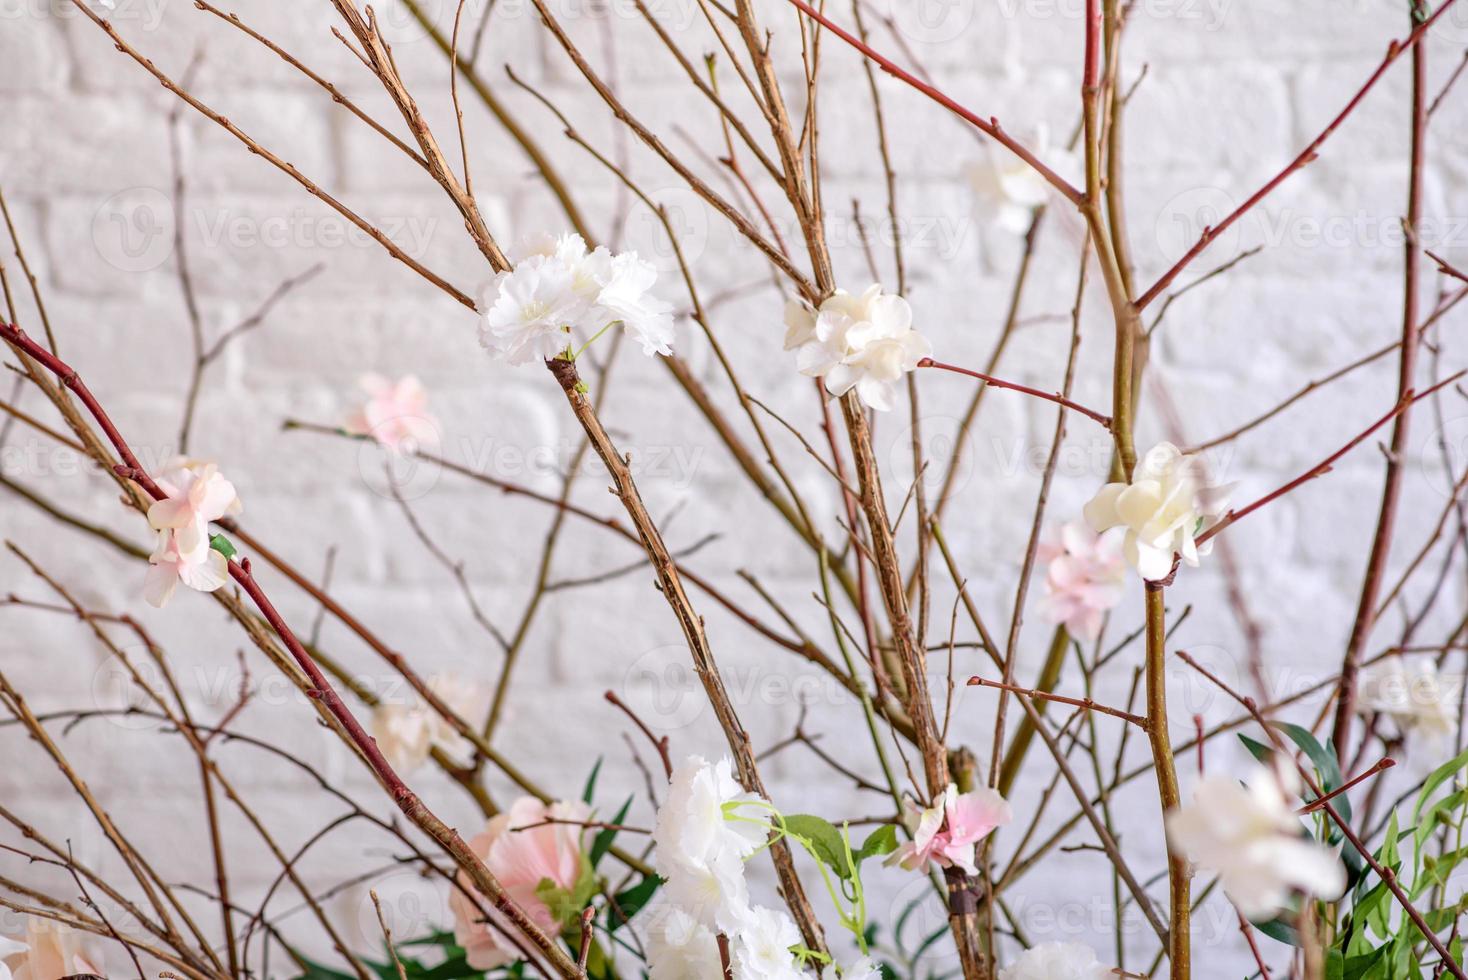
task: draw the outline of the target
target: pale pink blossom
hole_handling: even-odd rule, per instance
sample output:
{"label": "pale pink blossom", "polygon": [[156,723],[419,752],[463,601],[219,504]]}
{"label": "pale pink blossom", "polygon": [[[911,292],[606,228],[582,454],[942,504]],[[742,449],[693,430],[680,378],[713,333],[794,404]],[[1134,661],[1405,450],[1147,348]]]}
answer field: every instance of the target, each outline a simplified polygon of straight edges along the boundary
{"label": "pale pink blossom", "polygon": [[[548,805],[530,797],[520,797],[506,811],[490,819],[484,831],[469,841],[469,847],[480,857],[511,898],[537,926],[551,936],[559,935],[561,925],[536,891],[543,881],[572,892],[583,872],[584,827],[579,824],[590,819],[590,808],[582,802],[556,802]],[[464,892],[475,892],[472,881],[462,871],[450,896],[456,942],[465,949],[468,965],[484,971],[519,959],[519,953],[505,933],[509,928],[487,900],[471,901]],[[576,822],[544,824],[548,818]]]}
{"label": "pale pink blossom", "polygon": [[228,561],[222,553],[210,547],[207,539],[188,551],[181,550],[177,530],[159,530],[154,550],[149,556],[150,567],[144,582],[144,598],[155,607],[162,608],[172,596],[180,582],[190,588],[204,592],[212,592],[223,586],[228,579]]}
{"label": "pale pink blossom", "polygon": [[50,980],[82,974],[105,975],[99,965],[102,958],[84,952],[81,934],[63,923],[39,916],[27,916],[26,942],[22,943],[0,937],[0,977],[8,978],[13,973],[14,980]]}
{"label": "pale pink blossom", "polygon": [[981,788],[960,795],[955,785],[950,784],[939,801],[932,807],[925,809],[910,807],[905,819],[913,839],[902,844],[887,860],[887,864],[897,864],[905,869],[926,872],[930,861],[942,867],[956,866],[970,874],[978,874],[974,861],[977,843],[998,827],[1008,824],[1012,818],[1012,809],[999,793],[989,788]]}
{"label": "pale pink blossom", "polygon": [[1092,641],[1099,635],[1105,613],[1116,606],[1123,598],[1126,567],[1122,552],[1122,535],[1114,531],[1097,534],[1080,522],[1069,522],[1054,528],[1041,543],[1037,553],[1039,561],[1046,563],[1042,612],[1051,622],[1063,624],[1072,637]]}
{"label": "pale pink blossom", "polygon": [[348,431],[369,436],[381,444],[396,451],[436,446],[438,439],[437,420],[427,411],[427,393],[417,376],[407,375],[395,382],[379,374],[369,373],[359,378],[359,385],[368,398],[352,415],[347,423]]}
{"label": "pale pink blossom", "polygon": [[153,503],[148,510],[148,521],[155,530],[172,530],[177,538],[178,552],[191,555],[202,545],[207,546],[208,536],[207,527],[210,522],[241,513],[242,507],[234,486],[219,473],[217,464],[177,457],[167,462],[155,481],[166,497]]}

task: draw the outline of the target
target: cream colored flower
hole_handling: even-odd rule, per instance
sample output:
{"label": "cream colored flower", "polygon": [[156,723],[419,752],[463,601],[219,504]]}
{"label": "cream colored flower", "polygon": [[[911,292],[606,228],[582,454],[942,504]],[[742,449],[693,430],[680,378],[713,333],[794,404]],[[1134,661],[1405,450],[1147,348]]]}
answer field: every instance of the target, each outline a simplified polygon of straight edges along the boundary
{"label": "cream colored flower", "polygon": [[[406,774],[420,767],[436,747],[453,758],[461,759],[468,755],[471,745],[450,722],[421,699],[415,698],[410,703],[382,703],[375,709],[372,722],[374,738],[387,761],[399,774]],[[481,707],[484,693],[481,687],[451,674],[432,676],[428,685],[433,694],[461,718],[472,717]]]}
{"label": "cream colored flower", "polygon": [[1208,486],[1200,456],[1184,454],[1169,442],[1155,444],[1137,463],[1130,483],[1107,483],[1085,507],[1084,514],[1092,529],[1098,533],[1120,525],[1127,529],[1123,544],[1125,558],[1145,580],[1163,580],[1171,573],[1175,554],[1192,567],[1198,565],[1200,556],[1208,553],[1212,544],[1196,545],[1196,537],[1219,521],[1226,510],[1228,488]]}
{"label": "cream colored flower", "polygon": [[1361,674],[1358,710],[1390,716],[1404,734],[1416,735],[1429,742],[1440,742],[1456,733],[1463,691],[1462,678],[1441,676],[1431,656],[1408,658],[1392,656],[1365,669]]}
{"label": "cream colored flower", "polygon": [[1282,769],[1277,773],[1256,764],[1242,782],[1223,774],[1205,776],[1196,786],[1192,803],[1168,814],[1166,824],[1170,847],[1196,864],[1218,874],[1227,895],[1242,914],[1254,921],[1269,919],[1287,907],[1292,891],[1303,891],[1328,901],[1339,897],[1346,884],[1345,869],[1337,852],[1307,837],[1296,811],[1296,779],[1291,771]]}
{"label": "cream colored flower", "polygon": [[874,284],[858,296],[838,291],[823,302],[818,311],[811,312],[795,301],[786,304],[786,348],[797,348],[797,369],[805,375],[823,378],[827,390],[838,397],[854,388],[865,405],[881,412],[894,408],[898,381],[917,368],[918,362],[932,353],[931,345],[912,325],[912,311],[906,300],[896,294],[884,294],[880,285]]}

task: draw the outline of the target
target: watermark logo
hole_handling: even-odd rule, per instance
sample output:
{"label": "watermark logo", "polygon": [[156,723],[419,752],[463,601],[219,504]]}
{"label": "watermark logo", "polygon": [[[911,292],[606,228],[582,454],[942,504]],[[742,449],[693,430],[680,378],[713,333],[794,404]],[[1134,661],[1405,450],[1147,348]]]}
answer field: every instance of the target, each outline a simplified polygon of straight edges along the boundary
{"label": "watermark logo", "polygon": [[158,268],[172,255],[176,217],[171,200],[158,189],[147,187],[134,187],[119,192],[106,199],[94,215],[92,225],[92,240],[99,255],[112,266],[126,272],[146,272]]}
{"label": "watermark logo", "polygon": [[[1218,228],[1237,206],[1231,195],[1219,187],[1203,186],[1189,189],[1174,196],[1161,206],[1154,223],[1155,240],[1164,258],[1174,262],[1182,258],[1209,229]],[[1239,247],[1239,232],[1236,224],[1223,231],[1209,246],[1210,254],[1219,259],[1233,258]]]}

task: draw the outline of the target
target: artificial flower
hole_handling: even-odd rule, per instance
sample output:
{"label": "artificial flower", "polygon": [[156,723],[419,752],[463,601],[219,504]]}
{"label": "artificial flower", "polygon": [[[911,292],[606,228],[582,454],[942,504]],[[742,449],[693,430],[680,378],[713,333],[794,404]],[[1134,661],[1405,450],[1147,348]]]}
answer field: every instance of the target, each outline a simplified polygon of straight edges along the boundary
{"label": "artificial flower", "polygon": [[[439,748],[453,758],[460,759],[468,754],[470,743],[454,727],[451,722],[419,697],[409,703],[380,703],[373,713],[373,735],[389,764],[402,775],[421,767],[435,748]],[[459,717],[470,717],[480,708],[482,689],[451,674],[442,674],[429,679],[429,690]]]}
{"label": "artificial flower", "polygon": [[1439,742],[1453,735],[1457,729],[1459,706],[1462,696],[1462,678],[1445,678],[1439,674],[1435,660],[1429,656],[1410,658],[1392,656],[1367,668],[1361,675],[1358,711],[1389,715],[1403,733],[1416,735],[1430,742]]}
{"label": "artificial flower", "polygon": [[913,838],[894,850],[885,863],[899,865],[905,869],[926,872],[930,860],[944,867],[957,866],[970,875],[978,873],[975,863],[976,844],[999,826],[1009,824],[1013,811],[1000,794],[986,786],[960,795],[955,784],[950,784],[932,808],[920,809],[909,803],[905,821]]}
{"label": "artificial flower", "polygon": [[722,963],[715,934],[675,905],[663,904],[651,911],[647,932],[650,980],[723,980]]}
{"label": "artificial flower", "polygon": [[1182,453],[1176,446],[1164,441],[1151,448],[1137,463],[1130,483],[1108,483],[1084,508],[1084,515],[1091,528],[1098,533],[1120,525],[1127,528],[1123,543],[1123,555],[1145,580],[1162,580],[1171,573],[1175,554],[1192,567],[1211,549],[1211,541],[1198,546],[1196,538],[1219,521],[1227,507],[1227,488],[1208,485],[1200,456]]}
{"label": "artificial flower", "polygon": [[219,473],[217,465],[211,462],[175,457],[167,462],[154,481],[166,495],[164,499],[155,501],[149,508],[147,518],[154,530],[173,530],[178,541],[178,550],[183,553],[190,553],[207,544],[208,536],[207,527],[210,522],[239,514],[243,510],[234,486]]}
{"label": "artificial flower", "polygon": [[1099,634],[1105,613],[1116,606],[1123,596],[1126,566],[1122,554],[1121,535],[1109,532],[1097,534],[1080,522],[1069,522],[1054,528],[1040,544],[1036,557],[1046,565],[1042,614],[1052,622],[1063,624],[1072,637],[1093,642]]}
{"label": "artificial flower", "polygon": [[624,330],[638,341],[646,355],[670,355],[674,331],[671,306],[650,293],[657,276],[656,268],[633,253],[623,253],[612,258],[596,300],[596,316],[608,322],[620,322]]}
{"label": "artificial flower", "polygon": [[347,422],[347,431],[368,436],[385,446],[396,451],[415,449],[436,444],[438,440],[437,422],[427,411],[427,394],[417,376],[408,375],[395,382],[379,374],[369,373],[359,378],[359,385],[368,397]]}
{"label": "artificial flower", "polygon": [[863,956],[845,968],[838,968],[836,975],[840,980],[882,980],[883,975],[879,966],[871,958]]}
{"label": "artificial flower", "polygon": [[1083,944],[1067,942],[1052,942],[1037,945],[1025,951],[1010,964],[999,971],[998,980],[1100,980],[1117,976],[1115,971],[1100,964],[1093,949]]}
{"label": "artificial flower", "polygon": [[520,261],[513,270],[500,272],[481,293],[478,309],[482,317],[480,340],[482,346],[514,365],[554,358],[568,347],[570,327],[587,311],[587,301],[574,287],[572,270],[565,262],[553,256],[535,255]]}
{"label": "artificial flower", "polygon": [[633,252],[614,254],[602,245],[591,251],[579,235],[569,234],[556,238],[543,234],[526,243],[515,269],[500,273],[482,291],[478,307],[483,319],[479,338],[485,347],[513,364],[557,357],[578,339],[585,344],[611,325],[620,323],[625,331],[639,341],[645,354],[670,354],[674,328],[670,305],[650,293],[657,277],[656,268]]}
{"label": "artificial flower", "polygon": [[210,547],[207,541],[198,542],[192,550],[181,550],[178,530],[159,530],[154,550],[149,556],[150,565],[144,584],[144,598],[155,607],[162,608],[172,596],[180,582],[190,588],[204,592],[214,592],[228,581],[228,561],[222,553]]}
{"label": "artificial flower", "polygon": [[744,792],[732,774],[732,766],[727,757],[714,764],[692,755],[671,774],[668,796],[659,810],[653,834],[656,869],[667,882],[670,899],[708,926],[730,932],[747,910],[747,892],[742,861],[766,841],[770,830],[769,815],[762,800],[754,794]]}
{"label": "artificial flower", "polygon": [[1306,837],[1295,808],[1296,781],[1292,772],[1282,768],[1276,772],[1256,764],[1242,782],[1223,774],[1205,776],[1195,789],[1192,803],[1168,814],[1166,824],[1170,847],[1196,864],[1218,874],[1227,896],[1249,920],[1267,920],[1287,907],[1292,890],[1302,890],[1327,901],[1339,897],[1346,884],[1344,865],[1335,850]]}
{"label": "artificial flower", "polygon": [[[1018,235],[1026,234],[1036,208],[1048,202],[1052,192],[1050,183],[1031,165],[1007,149],[986,145],[986,159],[969,164],[967,171],[973,189],[985,204],[994,208],[997,224],[1006,231]],[[1079,176],[1079,162],[1074,154],[1062,148],[1051,148],[1047,131],[1041,129],[1031,151],[1055,172],[1068,179]]]}
{"label": "artificial flower", "polygon": [[90,956],[83,951],[82,935],[62,922],[31,914],[26,921],[26,943],[0,938],[0,980],[9,980],[12,970],[14,980],[50,980],[82,974],[103,975],[102,969],[92,964],[101,962],[100,957]]}
{"label": "artificial flower", "polygon": [[749,910],[733,939],[732,963],[735,976],[742,980],[800,980],[804,976],[791,949],[802,943],[801,934],[791,917],[782,910],[755,907]]}
{"label": "artificial flower", "polygon": [[22,957],[29,949],[26,944],[0,935],[0,980],[13,980],[13,975],[9,960],[15,960],[18,964]]}
{"label": "artificial flower", "polygon": [[[481,858],[509,896],[539,928],[551,935],[558,934],[562,925],[542,896],[547,887],[573,893],[589,868],[583,860],[584,823],[591,817],[590,808],[580,801],[545,804],[531,797],[520,797],[507,810],[490,819],[484,831],[468,841],[470,849]],[[468,965],[483,971],[511,962],[519,956],[493,906],[485,899],[471,900],[465,892],[474,892],[474,884],[462,870],[450,897],[456,943],[465,949]],[[546,823],[548,819],[570,823]]]}
{"label": "artificial flower", "polygon": [[854,388],[866,406],[884,412],[894,407],[898,381],[933,350],[927,340],[912,327],[912,309],[900,295],[883,293],[880,285],[874,284],[857,296],[837,290],[814,312],[807,311],[797,302],[786,307],[786,346],[797,348],[797,368],[805,375],[823,378],[827,390],[838,397]]}

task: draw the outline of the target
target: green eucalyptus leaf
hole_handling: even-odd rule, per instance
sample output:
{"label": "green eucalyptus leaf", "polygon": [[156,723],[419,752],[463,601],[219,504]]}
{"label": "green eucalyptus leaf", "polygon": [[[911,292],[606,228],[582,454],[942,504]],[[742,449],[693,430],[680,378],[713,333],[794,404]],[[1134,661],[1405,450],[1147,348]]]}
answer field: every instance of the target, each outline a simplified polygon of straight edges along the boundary
{"label": "green eucalyptus leaf", "polygon": [[599,756],[592,768],[587,780],[586,780],[582,794],[582,801],[588,805],[592,805],[596,784],[603,761],[603,757]]}
{"label": "green eucalyptus leaf", "polygon": [[[590,852],[590,863],[593,868],[597,867],[601,860],[610,849],[619,831],[614,826],[601,829],[594,838]],[[615,825],[623,824],[634,798],[630,795],[610,822]]]}
{"label": "green eucalyptus leaf", "polygon": [[646,905],[661,885],[661,879],[655,875],[648,875],[639,883],[619,893],[613,897],[608,927],[609,931],[613,931],[634,917],[639,910]]}

